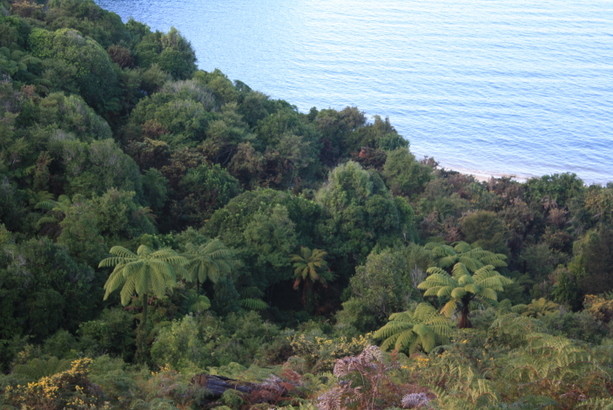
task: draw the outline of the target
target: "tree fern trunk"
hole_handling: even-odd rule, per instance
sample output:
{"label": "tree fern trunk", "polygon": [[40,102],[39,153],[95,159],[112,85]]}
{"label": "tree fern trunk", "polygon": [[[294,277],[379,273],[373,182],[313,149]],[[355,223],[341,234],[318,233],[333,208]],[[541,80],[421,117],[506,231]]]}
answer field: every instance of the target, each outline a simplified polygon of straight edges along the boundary
{"label": "tree fern trunk", "polygon": [[463,298],[462,299],[462,305],[460,313],[461,314],[460,319],[458,325],[459,328],[472,328],[472,325],[470,321],[469,316],[470,311],[469,310],[470,298],[465,297]]}
{"label": "tree fern trunk", "polygon": [[142,295],[143,299],[143,304],[142,317],[141,326],[145,329],[147,325],[148,313],[148,296],[146,293]]}
{"label": "tree fern trunk", "polygon": [[136,343],[137,347],[136,354],[136,360],[141,363],[145,363],[147,360],[147,352],[148,328],[148,295],[144,293],[141,297],[143,298],[143,304],[141,316],[141,320],[138,327],[137,332]]}

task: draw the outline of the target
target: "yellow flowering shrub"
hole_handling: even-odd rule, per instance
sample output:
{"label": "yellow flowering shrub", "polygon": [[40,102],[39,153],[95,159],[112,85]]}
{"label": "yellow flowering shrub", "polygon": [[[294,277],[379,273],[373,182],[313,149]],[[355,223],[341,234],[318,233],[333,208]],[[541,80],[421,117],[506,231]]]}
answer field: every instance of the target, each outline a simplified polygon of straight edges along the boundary
{"label": "yellow flowering shrub", "polygon": [[7,402],[26,409],[74,409],[105,408],[101,400],[101,391],[89,381],[87,377],[92,358],[82,358],[73,361],[69,369],[52,375],[40,378],[38,381],[29,383],[25,385],[8,386],[5,390],[4,397]]}
{"label": "yellow flowering shrub", "polygon": [[584,301],[584,307],[587,312],[592,316],[598,320],[608,323],[613,320],[613,301],[612,299],[599,296],[595,295],[586,295]]}

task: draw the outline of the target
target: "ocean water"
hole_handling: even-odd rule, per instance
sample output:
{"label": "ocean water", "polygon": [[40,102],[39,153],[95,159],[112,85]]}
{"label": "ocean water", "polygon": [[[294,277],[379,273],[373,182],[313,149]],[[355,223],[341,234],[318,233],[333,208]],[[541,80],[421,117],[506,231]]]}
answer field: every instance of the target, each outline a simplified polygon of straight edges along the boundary
{"label": "ocean water", "polygon": [[613,0],[289,0],[96,0],[103,7],[117,13],[125,20],[132,18],[146,23],[153,29],[165,31],[174,26],[193,44],[200,68],[208,71],[219,67],[232,80],[237,79],[274,98],[286,99],[304,113],[312,107],[341,109],[346,106],[357,106],[368,115],[388,117],[399,133],[409,140],[416,157],[433,156],[442,166],[483,176],[513,175],[520,178],[572,171],[586,182],[604,184],[613,180]]}

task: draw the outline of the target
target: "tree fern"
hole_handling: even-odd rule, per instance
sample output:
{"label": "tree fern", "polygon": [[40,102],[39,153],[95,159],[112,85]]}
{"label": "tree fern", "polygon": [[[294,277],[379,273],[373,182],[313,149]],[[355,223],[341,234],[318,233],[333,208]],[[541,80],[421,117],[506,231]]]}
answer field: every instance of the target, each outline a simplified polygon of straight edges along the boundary
{"label": "tree fern", "polygon": [[174,285],[176,269],[187,261],[170,249],[162,249],[154,251],[142,244],[138,249],[136,254],[126,248],[119,246],[112,247],[110,251],[113,256],[104,259],[99,263],[99,267],[115,267],[104,286],[105,291],[104,300],[108,298],[112,292],[121,287],[121,303],[126,306],[134,293],[140,295],[151,294],[159,298],[163,297],[166,291]]}
{"label": "tree fern", "polygon": [[206,243],[197,247],[188,243],[184,256],[188,259],[183,272],[184,276],[187,281],[201,283],[207,280],[216,283],[221,279],[231,274],[238,267],[238,259],[234,251],[227,247],[218,239],[213,239]]}
{"label": "tree fern", "polygon": [[[495,270],[497,266],[506,266],[503,255],[490,252],[477,247],[473,247],[464,242],[459,242],[453,248],[448,246],[439,244],[427,246],[436,257],[440,256],[436,266],[429,267],[427,271],[429,275],[425,280],[418,285],[418,289],[424,290],[424,297],[434,296],[443,300],[448,299],[440,312],[450,318],[458,309],[460,312],[459,327],[470,327],[469,314],[469,304],[474,299],[484,302],[497,302],[497,294],[505,289],[503,288],[513,282]],[[450,268],[451,275],[442,267]],[[494,264],[485,264],[484,260],[490,261]]]}
{"label": "tree fern", "polygon": [[374,333],[375,339],[384,339],[381,346],[383,350],[387,350],[393,347],[395,351],[404,351],[412,353],[420,349],[426,352],[430,352],[434,347],[443,343],[447,340],[451,333],[451,323],[445,318],[439,315],[433,307],[426,303],[422,303],[417,306],[413,312],[408,311],[392,314],[388,323]]}

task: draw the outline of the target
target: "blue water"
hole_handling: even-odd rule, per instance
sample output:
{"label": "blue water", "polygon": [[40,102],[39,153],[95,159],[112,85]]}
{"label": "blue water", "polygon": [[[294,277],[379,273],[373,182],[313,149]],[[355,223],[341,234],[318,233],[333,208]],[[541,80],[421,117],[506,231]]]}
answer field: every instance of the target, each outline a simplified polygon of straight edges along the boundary
{"label": "blue water", "polygon": [[202,0],[96,0],[102,6],[119,14],[125,20],[132,17],[164,32],[174,25],[196,49],[199,67],[205,70],[220,69],[231,79],[238,79],[274,98],[285,99],[306,113],[311,107],[340,109],[348,105],[357,106],[367,114],[386,116],[411,145],[411,149],[418,157],[433,156],[442,166],[485,176],[507,174],[522,178],[571,171],[589,183],[613,182],[613,0],[600,0]]}

